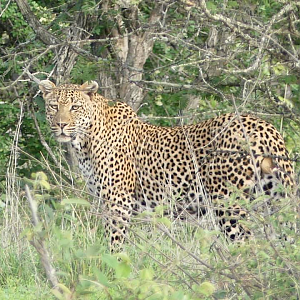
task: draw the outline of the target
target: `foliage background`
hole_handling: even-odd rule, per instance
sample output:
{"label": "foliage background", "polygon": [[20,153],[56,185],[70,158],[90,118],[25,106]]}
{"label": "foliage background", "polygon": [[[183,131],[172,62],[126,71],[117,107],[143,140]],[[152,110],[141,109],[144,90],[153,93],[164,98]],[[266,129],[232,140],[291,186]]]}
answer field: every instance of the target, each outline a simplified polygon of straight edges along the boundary
{"label": "foliage background", "polygon": [[[50,299],[50,291],[34,248],[28,243],[36,234],[47,241],[60,282],[64,284],[65,292],[52,297],[82,297],[87,292],[97,299],[203,299],[207,298],[294,299],[299,298],[299,239],[294,232],[294,242],[283,245],[263,239],[255,241],[255,247],[247,245],[237,248],[220,242],[217,232],[191,228],[187,225],[170,224],[162,218],[159,211],[143,219],[144,225],[133,229],[132,236],[135,251],[129,246],[119,261],[107,253],[98,217],[82,204],[82,198],[86,199],[83,184],[72,168],[72,152],[56,144],[45,122],[44,104],[32,76],[42,79],[50,78],[58,84],[63,82],[82,83],[88,80],[98,80],[102,94],[114,100],[121,100],[130,104],[144,120],[166,126],[196,122],[226,112],[249,112],[259,116],[274,124],[284,136],[298,175],[300,90],[299,71],[300,32],[299,23],[300,1],[249,0],[237,1],[198,0],[166,1],[119,1],[103,0],[59,1],[5,0],[0,3],[0,210],[1,217],[0,258],[0,295],[9,299],[12,294],[15,298]],[[281,224],[276,217],[268,220],[277,231],[289,230],[288,226],[281,228],[282,220],[293,223],[297,228],[298,212],[294,209],[300,202],[296,199],[289,199],[280,213]],[[24,191],[25,183],[30,185],[32,194],[38,202],[38,212],[42,221],[39,229],[32,229],[30,223],[31,217]],[[255,226],[264,227],[266,220],[256,218]],[[69,204],[60,204],[63,199],[70,199]]]}

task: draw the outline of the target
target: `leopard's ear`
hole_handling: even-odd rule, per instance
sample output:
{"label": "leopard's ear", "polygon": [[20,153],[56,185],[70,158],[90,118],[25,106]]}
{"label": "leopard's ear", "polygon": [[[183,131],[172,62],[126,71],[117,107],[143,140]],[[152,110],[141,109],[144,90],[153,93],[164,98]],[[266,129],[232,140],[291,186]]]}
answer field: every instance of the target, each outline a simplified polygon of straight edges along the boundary
{"label": "leopard's ear", "polygon": [[98,83],[96,81],[92,81],[90,82],[86,82],[80,86],[80,90],[85,93],[89,95],[93,93],[96,93],[98,90]]}
{"label": "leopard's ear", "polygon": [[44,97],[45,97],[57,86],[54,83],[49,80],[43,80],[39,83],[39,87],[40,89],[43,93]]}

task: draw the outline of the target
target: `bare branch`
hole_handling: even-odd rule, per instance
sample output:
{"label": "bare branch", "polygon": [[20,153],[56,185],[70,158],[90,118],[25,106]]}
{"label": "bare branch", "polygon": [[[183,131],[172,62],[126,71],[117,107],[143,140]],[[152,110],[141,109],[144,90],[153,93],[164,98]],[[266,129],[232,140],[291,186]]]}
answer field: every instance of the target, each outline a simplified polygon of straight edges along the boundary
{"label": "bare branch", "polygon": [[[39,253],[41,261],[45,271],[47,278],[51,284],[53,288],[54,289],[60,291],[59,284],[59,282],[57,278],[55,269],[52,264],[51,260],[50,255],[44,243],[44,240],[41,235],[35,235],[30,242],[35,248],[38,253]],[[37,213],[37,204],[32,197],[30,190],[28,186],[29,185],[25,185],[25,190],[27,199],[31,210],[33,226],[38,229],[39,221]]]}
{"label": "bare branch", "polygon": [[71,181],[73,181],[71,177],[69,172],[59,163],[56,157],[46,141],[43,136],[40,129],[39,125],[35,116],[34,112],[31,109],[31,115],[34,121],[35,127],[36,129],[41,143],[44,147],[54,162],[57,168],[59,168],[64,175]]}

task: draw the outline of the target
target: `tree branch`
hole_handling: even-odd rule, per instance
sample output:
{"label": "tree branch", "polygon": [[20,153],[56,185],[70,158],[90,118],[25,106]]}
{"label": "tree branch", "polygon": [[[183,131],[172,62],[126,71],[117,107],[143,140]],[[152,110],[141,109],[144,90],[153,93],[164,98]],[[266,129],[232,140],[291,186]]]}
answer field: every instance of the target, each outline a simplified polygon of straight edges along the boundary
{"label": "tree branch", "polygon": [[53,35],[43,27],[32,11],[30,7],[30,6],[26,0],[15,0],[22,14],[30,26],[36,34],[38,38],[39,39],[44,43],[48,45],[56,44],[61,42],[58,38]]}

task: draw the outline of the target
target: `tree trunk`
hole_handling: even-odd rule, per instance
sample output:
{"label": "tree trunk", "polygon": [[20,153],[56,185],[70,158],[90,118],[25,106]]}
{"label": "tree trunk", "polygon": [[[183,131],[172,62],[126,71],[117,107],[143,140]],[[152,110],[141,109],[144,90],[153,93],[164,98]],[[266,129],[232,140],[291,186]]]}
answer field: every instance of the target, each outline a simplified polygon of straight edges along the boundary
{"label": "tree trunk", "polygon": [[[116,18],[117,26],[113,28],[107,35],[113,36],[114,40],[110,45],[115,63],[110,73],[106,70],[100,71],[99,77],[100,85],[109,88],[104,90],[103,95],[112,99],[119,99],[129,104],[134,110],[138,110],[145,95],[143,88],[137,85],[136,82],[142,80],[144,65],[152,50],[154,40],[151,35],[153,34],[155,26],[161,18],[162,14],[162,4],[156,3],[149,17],[147,28],[143,29],[138,28],[140,23],[138,17],[138,9],[136,5],[132,5],[127,1],[123,1],[117,5],[113,5],[111,1],[105,1],[102,5],[102,9],[107,12],[113,8],[121,12]],[[112,53],[107,53],[108,57]]]}

